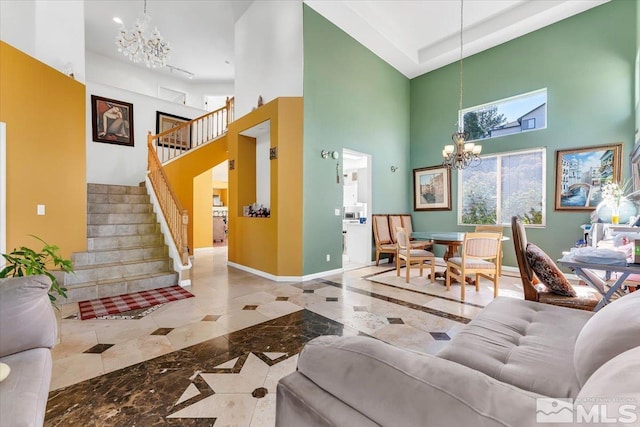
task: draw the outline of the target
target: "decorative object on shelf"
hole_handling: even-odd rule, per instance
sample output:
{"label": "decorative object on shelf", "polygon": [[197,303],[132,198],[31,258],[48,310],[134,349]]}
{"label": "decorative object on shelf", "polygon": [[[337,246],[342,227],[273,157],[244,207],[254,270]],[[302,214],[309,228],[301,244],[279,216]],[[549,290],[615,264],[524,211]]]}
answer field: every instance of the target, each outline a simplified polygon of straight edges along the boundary
{"label": "decorative object on shelf", "polygon": [[114,144],[129,146],[134,147],[133,106],[131,103],[124,102],[92,95],[91,100],[92,131],[93,141]]}
{"label": "decorative object on shelf", "polygon": [[621,176],[621,163],[622,143],[556,151],[556,179],[555,210],[595,210],[603,199],[601,190],[608,182],[620,182]]}
{"label": "decorative object on shelf", "polygon": [[619,212],[622,202],[625,198],[626,189],[629,187],[629,183],[623,184],[616,182],[608,182],[602,186],[601,191],[603,201],[611,208],[611,221],[614,225],[619,223]]}
{"label": "decorative object on shelf", "polygon": [[270,160],[274,160],[277,159],[277,147],[270,147],[269,152],[269,158]]}
{"label": "decorative object on shelf", "polygon": [[391,172],[394,173],[399,169],[397,166],[393,166],[393,164],[390,168]]}
{"label": "decorative object on shelf", "polygon": [[266,218],[270,217],[270,209],[265,207],[262,205],[257,205],[255,202],[254,204],[243,207],[243,215],[247,217],[255,217]]}
{"label": "decorative object on shelf", "polygon": [[[189,150],[191,147],[191,126],[184,126],[157,139],[157,145],[184,150]],[[166,132],[190,121],[190,119],[167,113],[156,111],[156,135],[162,133]]]}
{"label": "decorative object on shelf", "polygon": [[[168,42],[163,39],[156,26],[150,35],[149,30],[151,18],[147,13],[146,0],[144,0],[144,14],[142,19],[136,19],[136,24],[132,30],[126,30],[123,24],[120,33],[116,38],[116,44],[118,51],[122,53],[135,63],[144,62],[147,67],[164,67],[169,53],[171,49]],[[122,25],[122,21],[118,20],[119,21]]]}
{"label": "decorative object on shelf", "polygon": [[263,99],[261,95],[259,95],[257,102],[257,107],[261,107],[263,104]]}
{"label": "decorative object on shelf", "polygon": [[51,303],[54,304],[58,297],[68,298],[66,294],[67,289],[59,283],[57,278],[48,268],[53,265],[58,268],[63,272],[73,273],[74,271],[71,260],[65,259],[59,254],[59,246],[51,245],[35,235],[29,235],[45,244],[40,252],[24,246],[14,250],[8,254],[1,254],[6,261],[6,266],[0,272],[0,278],[29,276],[34,275],[47,275],[51,281],[51,287],[48,292]]}
{"label": "decorative object on shelf", "polygon": [[[623,197],[618,209],[618,224],[626,224],[636,215],[638,210],[636,205],[631,201]],[[596,221],[600,221],[606,223],[613,223],[613,209],[604,201],[602,201],[595,210],[597,217]]]}
{"label": "decorative object on shelf", "polygon": [[229,166],[229,170],[234,170],[235,168],[235,160],[229,160],[228,162]]}
{"label": "decorative object on shelf", "polygon": [[[471,142],[466,142],[469,138],[469,133],[464,131],[464,124],[458,118],[457,127],[457,131],[452,134],[453,145],[446,145],[442,151],[443,159],[442,166],[449,169],[464,169],[470,166],[475,166],[481,163],[480,153],[482,149],[482,145],[477,145]],[[460,49],[459,72],[459,105],[458,112],[462,111],[463,83],[463,21],[464,11],[463,6],[464,0],[460,0]]]}
{"label": "decorative object on shelf", "polygon": [[430,167],[420,168],[413,170],[414,180],[413,179],[414,189],[414,211],[431,210],[452,210],[451,197],[451,172],[449,168],[441,166],[434,166]]}

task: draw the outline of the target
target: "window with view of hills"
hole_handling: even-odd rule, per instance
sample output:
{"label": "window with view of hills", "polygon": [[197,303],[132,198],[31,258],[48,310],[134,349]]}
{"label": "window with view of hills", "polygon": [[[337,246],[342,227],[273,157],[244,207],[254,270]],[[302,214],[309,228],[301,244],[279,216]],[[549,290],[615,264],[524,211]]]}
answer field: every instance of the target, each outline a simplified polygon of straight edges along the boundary
{"label": "window with view of hills", "polygon": [[525,224],[541,226],[546,225],[545,210],[545,176],[546,152],[544,148],[483,156],[480,164],[460,171],[458,183],[458,194],[462,196],[458,200],[458,225],[493,224],[509,225],[512,216],[519,216]]}

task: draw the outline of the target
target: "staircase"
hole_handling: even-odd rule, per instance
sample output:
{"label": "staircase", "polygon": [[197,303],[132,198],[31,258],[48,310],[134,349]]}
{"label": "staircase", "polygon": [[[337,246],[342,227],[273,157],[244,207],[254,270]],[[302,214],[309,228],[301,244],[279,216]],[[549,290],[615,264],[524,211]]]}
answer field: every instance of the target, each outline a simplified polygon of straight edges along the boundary
{"label": "staircase", "polygon": [[75,273],[65,275],[65,285],[68,297],[67,302],[72,302],[165,287],[177,284],[179,276],[173,270],[173,261],[168,255],[168,251],[145,187],[93,184],[88,184],[87,195],[88,200],[87,229],[87,251],[71,254]]}

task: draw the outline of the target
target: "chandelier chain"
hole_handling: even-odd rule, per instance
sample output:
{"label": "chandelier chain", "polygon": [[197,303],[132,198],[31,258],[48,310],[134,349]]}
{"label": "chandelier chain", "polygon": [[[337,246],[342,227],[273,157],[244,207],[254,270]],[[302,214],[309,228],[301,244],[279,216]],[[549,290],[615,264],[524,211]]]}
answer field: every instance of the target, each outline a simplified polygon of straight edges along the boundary
{"label": "chandelier chain", "polygon": [[460,5],[460,49],[459,72],[459,89],[460,87],[459,96],[459,111],[462,110],[463,92],[463,27],[464,5],[464,0],[461,0]]}

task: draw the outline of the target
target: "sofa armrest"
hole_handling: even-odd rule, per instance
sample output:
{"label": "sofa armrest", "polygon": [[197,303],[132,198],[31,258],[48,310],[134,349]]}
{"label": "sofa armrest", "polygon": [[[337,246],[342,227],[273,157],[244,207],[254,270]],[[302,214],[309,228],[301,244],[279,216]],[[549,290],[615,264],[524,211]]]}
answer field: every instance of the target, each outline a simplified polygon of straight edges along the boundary
{"label": "sofa armrest", "polygon": [[37,348],[52,348],[57,338],[57,321],[48,294],[51,282],[47,276],[27,276],[4,279],[0,279],[0,357],[26,350]]}
{"label": "sofa armrest", "polygon": [[308,342],[299,356],[298,371],[324,390],[380,425],[395,426],[467,425],[480,426],[532,426],[536,424],[536,398],[544,396],[525,391],[494,379],[480,372],[448,360],[395,347],[372,338],[323,336]]}

